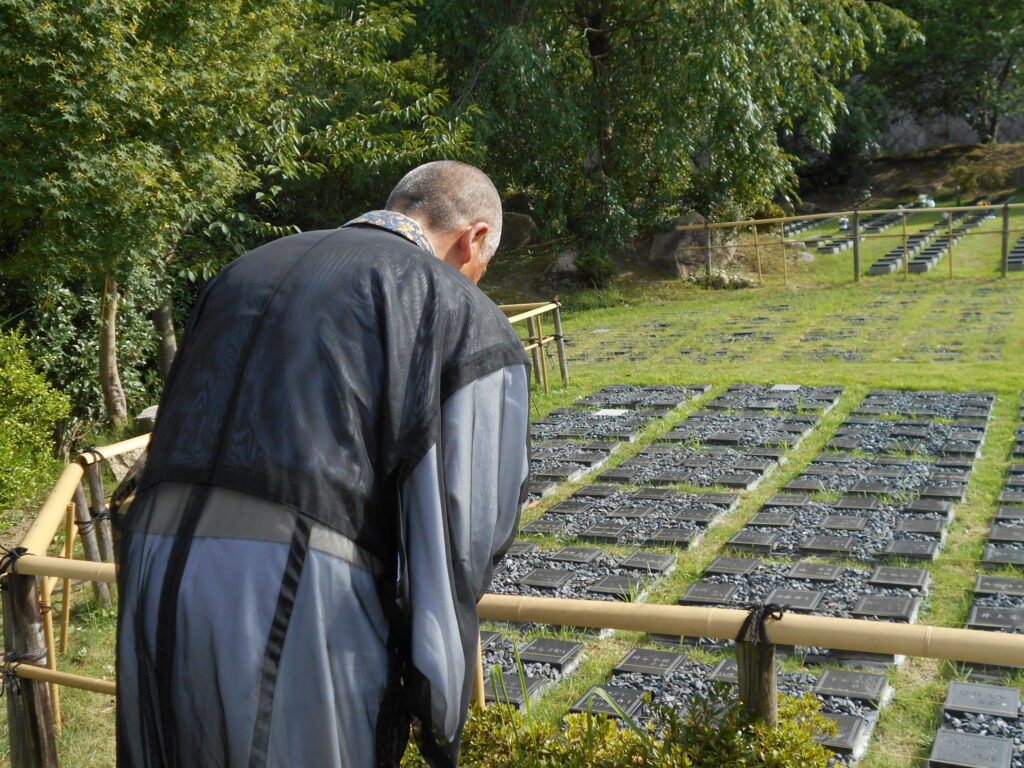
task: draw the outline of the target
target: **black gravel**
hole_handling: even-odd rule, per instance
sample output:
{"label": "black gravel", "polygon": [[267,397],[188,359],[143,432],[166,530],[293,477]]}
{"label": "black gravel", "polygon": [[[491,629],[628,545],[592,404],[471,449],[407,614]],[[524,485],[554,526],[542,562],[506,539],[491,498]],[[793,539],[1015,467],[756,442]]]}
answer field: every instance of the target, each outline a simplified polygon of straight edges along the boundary
{"label": "black gravel", "polygon": [[742,410],[772,410],[782,412],[813,411],[825,413],[835,405],[844,390],[841,386],[808,387],[796,385],[760,385],[741,384],[733,386],[705,406],[711,409]]}
{"label": "black gravel", "polygon": [[617,384],[607,386],[595,393],[578,399],[573,405],[589,407],[638,409],[643,408],[673,408],[693,400],[709,390],[711,385],[682,386],[664,385],[655,385],[643,387],[632,385]]}
{"label": "black gravel", "polygon": [[996,395],[991,392],[954,393],[930,391],[888,390],[873,390],[865,398],[861,405],[852,412],[856,415],[881,414],[896,416],[952,419],[967,418],[988,418]]}
{"label": "black gravel", "polygon": [[[625,557],[603,553],[591,563],[569,563],[550,559],[557,550],[539,550],[515,555],[508,555],[502,560],[488,591],[499,594],[612,601],[619,599],[611,595],[588,592],[585,588],[610,575],[633,577],[641,583],[639,595],[655,580],[652,576],[618,566]],[[519,583],[521,579],[537,568],[560,570],[571,574],[565,584],[553,589],[541,588]]]}
{"label": "black gravel", "polygon": [[776,416],[756,411],[744,411],[736,413],[704,410],[695,413],[676,425],[668,432],[658,438],[662,441],[733,446],[796,446],[818,424],[818,417],[813,415]]}
{"label": "black gravel", "polygon": [[719,485],[724,474],[739,472],[752,474],[761,477],[767,474],[777,465],[782,454],[782,449],[757,449],[742,451],[725,448],[706,448],[698,450],[668,445],[653,445],[643,450],[637,456],[622,463],[618,469],[630,473],[628,478],[610,477],[606,479],[643,486],[666,472],[683,472],[686,476],[657,483],[684,482],[701,488]]}
{"label": "black gravel", "polygon": [[1018,716],[1016,720],[1007,719],[998,716],[979,713],[967,713],[943,711],[943,722],[940,729],[972,734],[1007,738],[1012,740],[1013,748],[1011,759],[1011,768],[1024,768],[1024,701],[1018,705]]}
{"label": "black gravel", "polygon": [[978,457],[985,434],[985,419],[963,419],[952,422],[939,422],[931,420],[890,420],[866,417],[851,417],[837,431],[834,437],[826,444],[826,448],[842,451],[857,450],[872,454],[881,454],[893,452],[913,453],[924,456],[959,456]]}
{"label": "black gravel", "polygon": [[531,422],[530,435],[535,438],[594,439],[615,439],[632,440],[652,420],[666,415],[669,411],[661,409],[638,410],[616,409],[608,409],[595,411],[575,408],[554,409],[547,417]]}

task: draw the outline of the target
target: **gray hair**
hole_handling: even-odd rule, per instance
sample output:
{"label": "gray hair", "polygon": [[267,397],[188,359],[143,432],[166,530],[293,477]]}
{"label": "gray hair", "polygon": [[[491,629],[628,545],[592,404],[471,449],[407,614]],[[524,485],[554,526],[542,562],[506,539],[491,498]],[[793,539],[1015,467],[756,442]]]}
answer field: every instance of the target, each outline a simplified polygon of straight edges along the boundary
{"label": "gray hair", "polygon": [[389,195],[386,205],[387,209],[415,217],[424,221],[430,229],[445,234],[479,221],[485,222],[490,229],[485,236],[483,256],[486,262],[490,260],[500,241],[502,228],[502,210],[500,198],[494,185],[487,175],[474,166],[460,161],[445,160],[427,163],[414,168],[401,179]]}

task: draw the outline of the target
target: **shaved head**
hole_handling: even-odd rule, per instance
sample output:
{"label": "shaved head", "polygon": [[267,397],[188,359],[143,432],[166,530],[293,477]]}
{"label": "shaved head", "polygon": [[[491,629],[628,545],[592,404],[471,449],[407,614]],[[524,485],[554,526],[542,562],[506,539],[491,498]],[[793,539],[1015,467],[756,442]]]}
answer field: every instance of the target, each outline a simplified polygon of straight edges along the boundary
{"label": "shaved head", "polygon": [[476,167],[463,162],[446,160],[427,163],[412,170],[401,179],[389,195],[385,208],[416,218],[438,233],[446,234],[480,221],[488,225],[484,248],[485,261],[489,261],[500,242],[502,223],[502,208],[498,192],[488,176]]}

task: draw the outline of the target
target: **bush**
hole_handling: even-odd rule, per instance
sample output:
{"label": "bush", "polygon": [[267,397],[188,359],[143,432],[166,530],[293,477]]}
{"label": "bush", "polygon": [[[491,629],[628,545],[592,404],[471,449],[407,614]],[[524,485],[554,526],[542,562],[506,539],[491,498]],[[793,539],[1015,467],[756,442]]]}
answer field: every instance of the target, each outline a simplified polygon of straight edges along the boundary
{"label": "bush", "polygon": [[25,339],[20,334],[0,332],[0,466],[4,470],[0,474],[0,507],[6,507],[29,500],[38,493],[49,479],[48,470],[55,464],[51,452],[55,422],[68,414],[71,406],[64,395],[50,388],[43,376],[36,371],[27,352]]}
{"label": "bush", "polygon": [[[501,704],[473,710],[466,729],[459,765],[465,768],[682,768],[722,768],[727,765],[748,768],[827,768],[833,754],[815,740],[820,734],[835,733],[835,725],[819,714],[817,701],[810,694],[800,699],[783,696],[780,700],[779,727],[772,729],[751,721],[735,701],[727,701],[721,686],[714,696],[692,702],[691,709],[685,715],[669,707],[656,707],[652,721],[645,725],[630,723],[628,728],[606,717],[576,714],[566,716],[563,727],[537,721]],[[402,762],[403,768],[419,768],[426,765],[413,747]]]}

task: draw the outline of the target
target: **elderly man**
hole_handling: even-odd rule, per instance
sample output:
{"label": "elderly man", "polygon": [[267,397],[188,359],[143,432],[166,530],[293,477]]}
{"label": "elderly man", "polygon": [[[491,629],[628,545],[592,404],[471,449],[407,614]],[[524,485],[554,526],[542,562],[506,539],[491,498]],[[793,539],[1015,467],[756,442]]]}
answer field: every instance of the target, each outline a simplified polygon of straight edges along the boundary
{"label": "elderly man", "polygon": [[404,750],[411,720],[420,724],[421,751],[434,766],[455,765],[468,705],[478,634],[476,603],[516,531],[527,471],[528,366],[521,344],[502,313],[476,286],[501,237],[501,206],[495,187],[481,171],[462,162],[442,161],[418,167],[398,182],[384,210],[365,214],[336,230],[301,233],[260,247],[231,263],[212,281],[197,304],[166,387],[146,469],[124,524],[120,577],[118,759],[122,768],[395,766]]}

